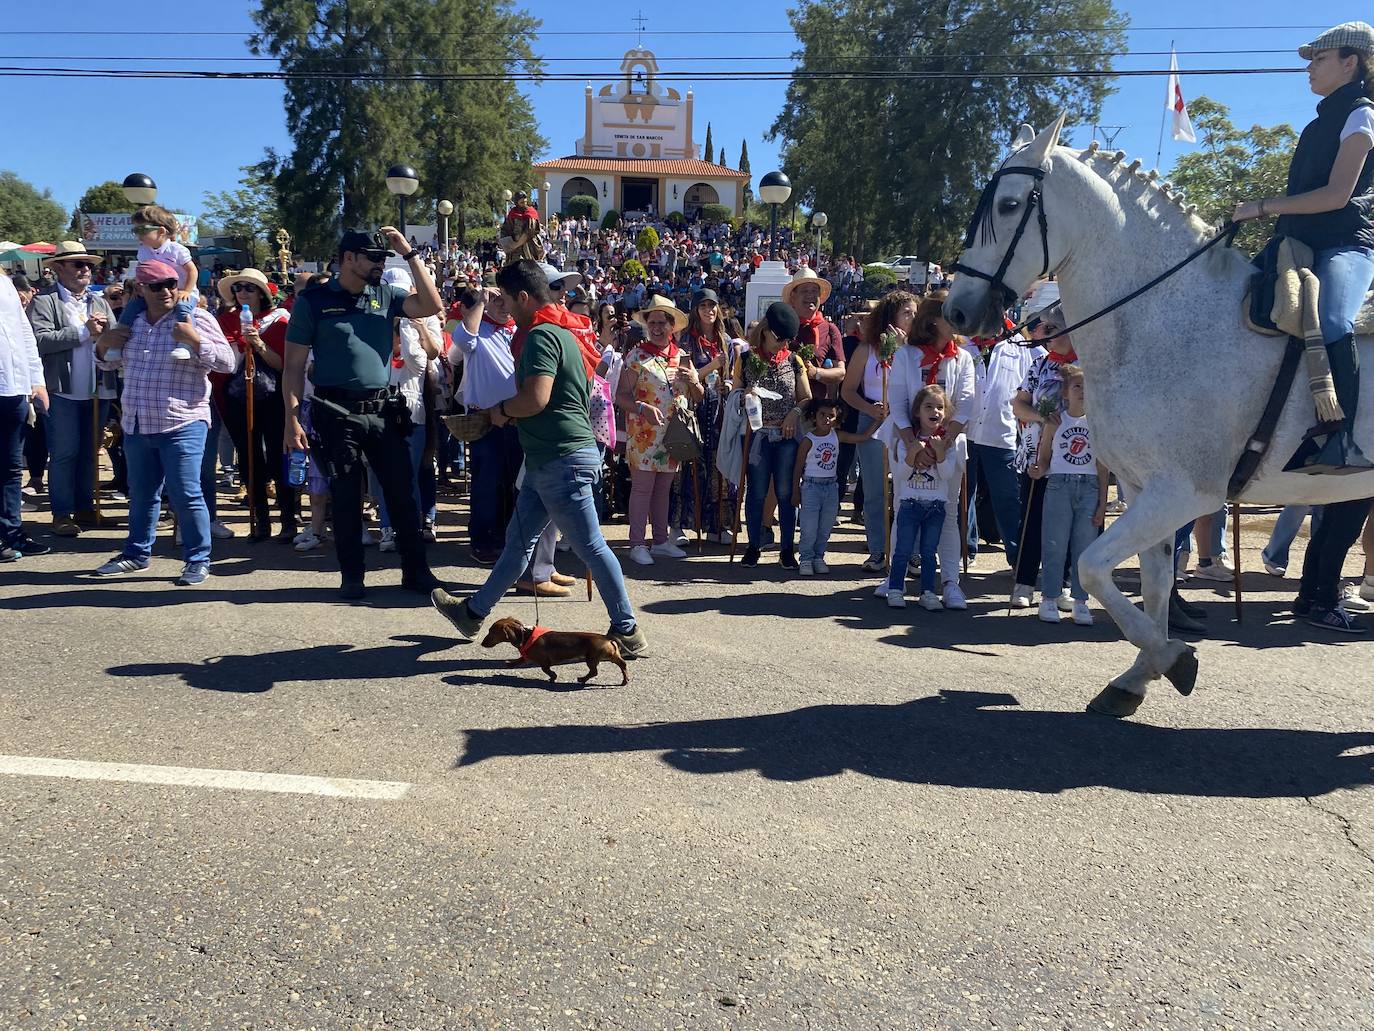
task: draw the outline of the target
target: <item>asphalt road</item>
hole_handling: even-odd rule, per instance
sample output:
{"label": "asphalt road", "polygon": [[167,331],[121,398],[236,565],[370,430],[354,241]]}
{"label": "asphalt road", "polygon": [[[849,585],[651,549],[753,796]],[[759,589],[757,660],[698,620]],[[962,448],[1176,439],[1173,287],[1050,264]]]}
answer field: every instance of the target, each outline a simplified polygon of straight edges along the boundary
{"label": "asphalt road", "polygon": [[[785,579],[769,554],[751,577],[719,551],[628,574],[654,655],[631,665],[631,685],[574,690],[501,665],[511,652],[456,645],[445,621],[401,592],[390,555],[365,606],[335,604],[332,555],[235,541],[217,550],[216,576],[201,589],[177,588],[169,534],[149,572],[112,584],[82,575],[118,548],[118,530],[88,532],[61,554],[0,568],[0,1028],[519,1028],[1368,1028],[1374,1025],[1374,642],[1319,637],[1282,613],[1282,583],[1251,572],[1244,626],[1231,622],[1229,599],[1205,587],[1189,590],[1211,613],[1198,690],[1189,700],[1158,688],[1133,721],[1085,715],[1083,705],[1132,655],[1105,616],[1090,630],[1004,614],[1007,579],[999,553],[974,565],[969,613],[890,612],[871,596],[854,528],[842,528],[830,578]],[[540,606],[541,623],[558,628],[604,630],[605,609],[584,597]],[[451,529],[434,551],[438,572],[463,585],[478,581]],[[498,611],[533,622],[532,602],[512,598]],[[38,760],[83,760],[79,780]],[[1258,568],[1259,536],[1247,536],[1246,566]]]}

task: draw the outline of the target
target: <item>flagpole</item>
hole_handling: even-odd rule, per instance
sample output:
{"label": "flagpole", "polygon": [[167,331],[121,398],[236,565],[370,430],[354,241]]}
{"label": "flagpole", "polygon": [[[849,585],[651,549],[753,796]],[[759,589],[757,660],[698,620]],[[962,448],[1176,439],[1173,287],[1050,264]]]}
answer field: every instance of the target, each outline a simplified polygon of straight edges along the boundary
{"label": "flagpole", "polygon": [[[1161,116],[1161,121],[1157,151],[1154,167],[1158,169],[1162,154],[1162,147],[1165,125],[1170,107],[1167,102]],[[1175,42],[1171,39],[1171,74],[1168,82],[1172,84],[1173,78],[1174,52]],[[1166,90],[1169,88],[1166,83]]]}

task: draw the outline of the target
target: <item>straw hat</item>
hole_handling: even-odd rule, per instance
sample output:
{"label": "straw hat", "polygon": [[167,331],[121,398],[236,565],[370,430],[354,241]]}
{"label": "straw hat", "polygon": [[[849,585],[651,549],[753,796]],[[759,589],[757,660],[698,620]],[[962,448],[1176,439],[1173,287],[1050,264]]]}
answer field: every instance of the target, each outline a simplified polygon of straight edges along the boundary
{"label": "straw hat", "polygon": [[688,324],[688,316],[669,300],[663,296],[655,294],[648,305],[640,309],[634,314],[633,319],[647,330],[646,320],[649,314],[656,312],[661,312],[669,315],[673,319],[673,332],[682,332]]}
{"label": "straw hat", "polygon": [[235,274],[222,277],[218,285],[218,290],[223,301],[227,304],[236,307],[233,291],[234,284],[241,282],[249,282],[259,287],[270,301],[274,295],[270,292],[268,281],[264,273],[255,268],[247,268]]}
{"label": "straw hat", "polygon": [[822,304],[830,297],[832,290],[831,284],[808,267],[802,267],[782,289],[781,298],[783,302],[791,304],[791,295],[795,288],[806,283],[816,283],[820,289],[819,303]]}
{"label": "straw hat", "polygon": [[56,245],[55,251],[45,259],[48,263],[63,261],[73,261],[77,260],[88,261],[97,265],[103,263],[103,259],[97,255],[89,253],[82,243],[74,241],[63,241]]}

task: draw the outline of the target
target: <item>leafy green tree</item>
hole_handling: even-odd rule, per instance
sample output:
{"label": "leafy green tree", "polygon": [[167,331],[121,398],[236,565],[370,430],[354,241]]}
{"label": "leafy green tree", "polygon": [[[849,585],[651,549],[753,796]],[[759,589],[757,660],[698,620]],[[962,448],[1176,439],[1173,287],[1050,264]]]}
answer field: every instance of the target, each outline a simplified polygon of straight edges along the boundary
{"label": "leafy green tree", "polygon": [[701,209],[701,217],[707,224],[719,224],[729,222],[733,213],[732,209],[725,204],[704,204]]}
{"label": "leafy green tree", "polygon": [[138,207],[130,202],[124,194],[121,184],[112,180],[108,180],[89,188],[84,192],[72,214],[67,233],[74,239],[80,239],[82,231],[77,213],[131,213]]}
{"label": "leafy green tree", "polygon": [[[1229,218],[1237,201],[1285,195],[1288,171],[1298,136],[1288,123],[1269,128],[1257,125],[1242,131],[1229,120],[1229,108],[1202,95],[1189,103],[1189,112],[1199,137],[1199,149],[1180,155],[1168,177],[1176,187],[1183,189],[1189,202],[1197,205],[1199,217],[1219,225]],[[1273,231],[1273,220],[1262,219],[1245,222],[1237,236],[1236,245],[1254,252],[1263,246]]]}
{"label": "leafy green tree", "polygon": [[237,190],[205,194],[203,204],[205,218],[219,227],[222,234],[242,238],[255,266],[263,269],[275,249],[273,245],[276,230],[281,224],[275,181],[269,162],[240,167],[243,177]]}
{"label": "leafy green tree", "polygon": [[570,198],[564,209],[564,213],[571,217],[585,217],[590,221],[599,219],[600,215],[599,200],[591,195],[577,195]]}
{"label": "leafy green tree", "polygon": [[[959,250],[959,235],[983,185],[1022,120],[1042,127],[1066,109],[1073,124],[1092,120],[1112,88],[1108,77],[1060,78],[1063,67],[1111,71],[1110,53],[1124,49],[1126,20],[1108,0],[933,0],[834,0],[828,3],[802,3],[790,13],[800,45],[797,68],[804,72],[854,66],[896,66],[916,74],[908,78],[794,78],[768,137],[784,141],[784,165],[802,205],[829,213],[828,232],[837,250],[861,254],[915,247],[917,253],[948,257]],[[1015,73],[979,79],[978,73]]]}
{"label": "leafy green tree", "polygon": [[647,275],[644,265],[636,259],[632,258],[623,262],[621,266],[621,280],[627,282],[636,278],[643,278]]}
{"label": "leafy green tree", "polygon": [[[529,46],[539,22],[514,8],[511,0],[390,0],[384,5],[344,0],[260,0],[253,15],[258,29],[249,43],[255,53],[276,57],[285,73],[285,114],[293,145],[287,155],[269,155],[283,218],[300,251],[323,256],[333,250],[341,228],[394,221],[395,203],[384,185],[388,165],[405,161],[418,169],[422,188],[407,206],[418,213],[442,197],[454,202],[456,239],[463,243],[468,221],[489,222],[500,208],[501,191],[527,175],[535,154],[544,147],[528,100],[502,72],[520,69],[537,74],[541,67]],[[492,76],[485,80],[383,79],[378,76],[436,75],[477,71]],[[474,46],[473,39],[501,40],[500,46]]]}
{"label": "leafy green tree", "polygon": [[642,254],[649,254],[659,246],[660,240],[657,232],[652,226],[646,226],[637,233],[636,242],[636,248]]}
{"label": "leafy green tree", "polygon": [[613,229],[619,226],[620,222],[620,214],[613,208],[607,210],[602,217],[601,224],[601,229],[606,230]]}
{"label": "leafy green tree", "polygon": [[61,237],[68,213],[52,198],[50,190],[40,191],[11,171],[0,171],[0,238],[23,244],[41,241],[55,242]]}
{"label": "leafy green tree", "polygon": [[704,146],[703,159],[709,163],[713,162],[713,155],[712,132],[711,123],[708,121]]}

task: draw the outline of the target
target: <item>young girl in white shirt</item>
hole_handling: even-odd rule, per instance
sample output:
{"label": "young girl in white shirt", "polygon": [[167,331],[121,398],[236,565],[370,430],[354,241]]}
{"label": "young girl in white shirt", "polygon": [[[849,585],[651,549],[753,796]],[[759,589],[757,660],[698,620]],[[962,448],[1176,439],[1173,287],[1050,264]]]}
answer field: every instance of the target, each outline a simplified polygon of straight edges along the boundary
{"label": "young girl in white shirt", "polygon": [[911,410],[911,423],[916,432],[915,442],[909,446],[899,435],[894,437],[891,467],[897,508],[887,593],[888,607],[904,609],[906,566],[915,552],[920,554],[921,593],[919,603],[927,611],[941,611],[944,606],[937,593],[937,550],[946,517],[947,501],[957,469],[958,453],[945,434],[950,413],[946,393],[939,385],[924,386],[916,395]]}
{"label": "young girl in white shirt", "polygon": [[800,442],[795,467],[793,497],[800,499],[800,576],[829,573],[824,557],[839,509],[838,456],[840,443],[860,443],[871,438],[881,423],[872,419],[864,432],[857,434],[835,429],[841,418],[841,403],[835,399],[812,398],[804,408],[804,419],[815,426]]}
{"label": "young girl in white shirt", "polygon": [[1060,623],[1061,615],[1056,602],[1059,580],[1067,557],[1071,558],[1071,592],[1074,623],[1085,627],[1094,624],[1086,592],[1079,582],[1078,563],[1081,553],[1096,539],[1105,519],[1109,470],[1095,458],[1090,429],[1085,418],[1083,373],[1076,365],[1061,366],[1066,413],[1048,418],[1034,464],[1027,471],[1032,480],[1046,477],[1042,520],[1041,601],[1038,619],[1051,623]]}

